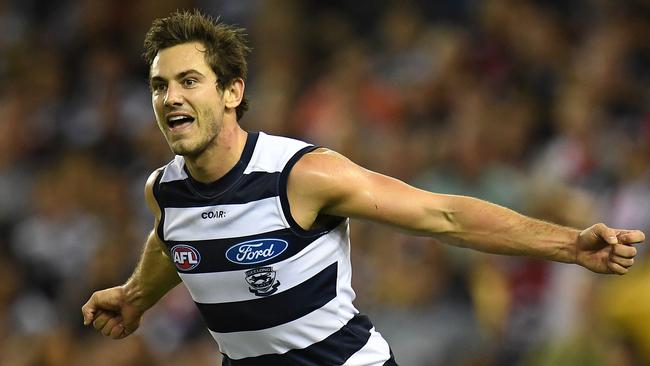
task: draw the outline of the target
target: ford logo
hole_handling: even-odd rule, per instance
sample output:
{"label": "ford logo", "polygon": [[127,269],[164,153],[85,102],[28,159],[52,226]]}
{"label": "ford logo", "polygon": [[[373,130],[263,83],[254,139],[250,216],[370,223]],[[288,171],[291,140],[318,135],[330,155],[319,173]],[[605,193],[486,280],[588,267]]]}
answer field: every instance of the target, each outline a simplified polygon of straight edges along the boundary
{"label": "ford logo", "polygon": [[255,264],[267,261],[278,256],[286,250],[289,244],[284,240],[278,239],[257,239],[234,245],[227,250],[225,254],[226,258],[231,262],[238,264]]}

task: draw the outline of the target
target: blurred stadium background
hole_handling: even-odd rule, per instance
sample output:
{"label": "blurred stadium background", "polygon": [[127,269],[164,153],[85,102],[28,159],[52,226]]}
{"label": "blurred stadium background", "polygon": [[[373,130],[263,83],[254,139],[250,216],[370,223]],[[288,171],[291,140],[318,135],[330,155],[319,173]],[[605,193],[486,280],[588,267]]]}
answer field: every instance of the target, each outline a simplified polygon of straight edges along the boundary
{"label": "blurred stadium background", "polygon": [[[0,0],[0,359],[0,366],[79,366],[218,365],[218,352],[181,285],[149,313],[137,334],[117,343],[83,328],[80,307],[93,290],[123,283],[134,265],[152,220],[143,203],[142,189],[146,175],[172,158],[154,123],[147,86],[147,70],[140,55],[143,36],[152,20],[173,10],[195,7],[247,28],[254,48],[247,90],[253,106],[241,122],[245,128],[298,137],[338,150],[364,166],[437,192],[474,195],[550,221],[582,228],[598,221],[631,228],[650,230],[650,1],[466,0],[417,1],[107,0]],[[646,254],[626,278],[598,276],[574,266],[479,254],[404,235],[371,224],[353,222],[353,266],[358,305],[390,341],[401,365],[554,365],[624,366],[650,364],[650,264]]]}

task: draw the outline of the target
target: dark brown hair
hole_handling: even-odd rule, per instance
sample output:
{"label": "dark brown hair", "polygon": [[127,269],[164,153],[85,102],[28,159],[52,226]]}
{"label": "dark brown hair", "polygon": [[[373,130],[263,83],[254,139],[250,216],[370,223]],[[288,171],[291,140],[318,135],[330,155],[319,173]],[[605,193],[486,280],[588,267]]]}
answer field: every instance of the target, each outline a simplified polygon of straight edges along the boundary
{"label": "dark brown hair", "polygon": [[[150,67],[159,50],[190,42],[201,42],[206,49],[205,58],[207,63],[215,73],[218,79],[217,87],[222,90],[231,84],[235,78],[247,79],[247,63],[246,58],[251,50],[247,43],[245,29],[221,23],[218,19],[195,10],[193,11],[178,11],[167,17],[154,20],[151,27],[145,36],[143,57]],[[240,104],[236,109],[237,121],[241,118],[250,105],[245,95]]]}

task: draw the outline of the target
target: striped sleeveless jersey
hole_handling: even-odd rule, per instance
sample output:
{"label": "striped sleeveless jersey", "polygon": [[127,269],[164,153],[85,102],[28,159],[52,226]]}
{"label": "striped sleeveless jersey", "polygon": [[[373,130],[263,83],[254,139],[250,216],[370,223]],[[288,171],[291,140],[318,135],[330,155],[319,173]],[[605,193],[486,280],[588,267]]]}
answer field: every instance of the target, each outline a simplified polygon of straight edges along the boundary
{"label": "striped sleeveless jersey", "polygon": [[178,156],[162,169],[154,187],[154,194],[163,214],[156,231],[168,248],[179,275],[188,289],[223,356],[223,365],[252,366],[297,365],[395,365],[388,345],[365,316],[359,315],[352,303],[355,294],[351,287],[350,249],[348,219],[338,218],[327,227],[315,230],[303,230],[290,215],[286,189],[289,171],[301,156],[317,148],[297,140],[260,133],[249,133],[240,161],[226,174],[213,184],[202,184],[189,176],[182,157]]}

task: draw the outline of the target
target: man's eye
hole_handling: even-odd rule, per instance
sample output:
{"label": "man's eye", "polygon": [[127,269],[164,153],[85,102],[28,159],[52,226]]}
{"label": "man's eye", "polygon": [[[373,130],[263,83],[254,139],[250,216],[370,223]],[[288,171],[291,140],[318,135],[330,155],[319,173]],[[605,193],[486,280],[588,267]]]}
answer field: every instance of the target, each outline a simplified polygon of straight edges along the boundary
{"label": "man's eye", "polygon": [[182,82],[183,86],[188,87],[192,87],[196,85],[197,81],[194,79],[184,79]]}
{"label": "man's eye", "polygon": [[157,84],[153,84],[152,87],[151,87],[154,92],[163,92],[167,90],[167,85],[165,84],[159,83]]}

